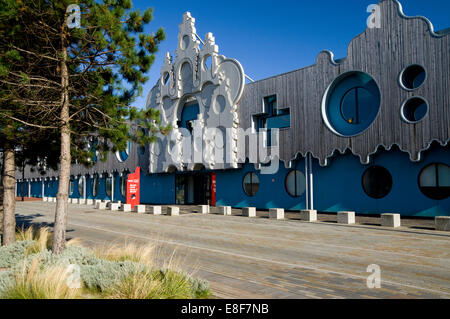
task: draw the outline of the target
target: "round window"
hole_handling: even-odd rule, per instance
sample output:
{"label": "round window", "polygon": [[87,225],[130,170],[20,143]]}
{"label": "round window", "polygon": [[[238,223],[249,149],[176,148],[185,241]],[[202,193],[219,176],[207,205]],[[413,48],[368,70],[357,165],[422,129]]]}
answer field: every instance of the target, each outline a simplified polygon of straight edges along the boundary
{"label": "round window", "polygon": [[93,197],[97,197],[100,184],[99,185],[99,180],[98,175],[94,175],[94,176],[91,181],[91,185],[92,193]]}
{"label": "round window", "polygon": [[322,103],[322,116],[325,123],[330,130],[336,134],[347,137],[358,135],[368,128],[376,118],[380,109],[381,99],[381,94],[378,85],[372,77],[364,72],[353,71],[345,73],[337,78],[329,87],[324,96]]}
{"label": "round window", "polygon": [[450,168],[448,165],[441,163],[435,163],[425,167],[419,175],[419,187],[422,193],[429,198],[435,200],[444,200],[450,196]]}
{"label": "round window", "polygon": [[124,173],[120,178],[120,187],[121,193],[123,197],[126,197],[127,185],[127,173]]}
{"label": "round window", "polygon": [[366,194],[370,197],[376,199],[380,199],[388,195],[392,188],[392,177],[388,170],[383,167],[379,166],[374,166],[367,169],[364,173],[362,179],[362,186]]}
{"label": "round window", "polygon": [[106,193],[108,197],[111,197],[112,193],[112,178],[110,177],[106,177],[105,183]]}
{"label": "round window", "polygon": [[78,193],[80,197],[84,195],[84,186],[85,180],[84,176],[80,176],[78,179]]}
{"label": "round window", "polygon": [[244,176],[243,183],[243,187],[244,191],[247,195],[251,197],[255,196],[258,191],[259,187],[259,180],[258,176],[254,173],[253,172],[249,172]]}
{"label": "round window", "polygon": [[116,156],[119,161],[121,162],[125,162],[128,158],[130,154],[131,148],[131,141],[128,141],[127,146],[127,147],[124,151],[120,151],[116,152]]}
{"label": "round window", "polygon": [[301,196],[305,191],[305,177],[303,173],[298,170],[291,170],[287,175],[285,181],[285,186],[287,191],[290,196],[297,197]]}
{"label": "round window", "polygon": [[416,123],[420,121],[425,117],[428,112],[428,104],[423,98],[419,97],[414,97],[405,101],[401,109],[402,118],[406,121],[410,123]]}
{"label": "round window", "polygon": [[74,189],[74,182],[71,178],[69,186],[69,195],[73,195]]}
{"label": "round window", "polygon": [[416,65],[411,65],[405,68],[400,74],[400,82],[403,88],[409,90],[413,90],[419,88],[425,82],[426,78],[426,72],[424,68],[422,66],[415,64]]}

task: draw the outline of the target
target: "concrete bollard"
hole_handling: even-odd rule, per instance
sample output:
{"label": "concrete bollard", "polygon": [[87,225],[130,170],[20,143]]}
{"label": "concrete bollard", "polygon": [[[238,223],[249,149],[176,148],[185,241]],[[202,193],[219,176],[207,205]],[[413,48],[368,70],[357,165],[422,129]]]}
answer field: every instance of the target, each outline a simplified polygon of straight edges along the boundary
{"label": "concrete bollard", "polygon": [[317,210],[301,210],[300,213],[300,219],[304,221],[312,222],[317,221]]}
{"label": "concrete bollard", "polygon": [[381,215],[381,225],[384,227],[394,227],[394,228],[402,226],[401,225],[400,214],[393,214],[387,213]]}
{"label": "concrete bollard", "polygon": [[349,211],[342,211],[337,213],[337,222],[340,224],[355,224],[355,212]]}
{"label": "concrete bollard", "polygon": [[94,200],[92,199],[86,199],[86,203],[84,204],[89,205],[94,205]]}
{"label": "concrete bollard", "polygon": [[95,204],[95,208],[98,209],[105,210],[106,208],[106,203],[99,201],[101,202],[98,202]]}
{"label": "concrete bollard", "polygon": [[111,211],[118,211],[120,207],[120,204],[118,203],[110,203],[110,206],[109,207]]}
{"label": "concrete bollard", "polygon": [[161,206],[150,206],[149,209],[149,214],[157,215],[161,215],[162,211]]}
{"label": "concrete bollard", "polygon": [[219,207],[218,208],[220,213],[224,215],[232,215],[232,213],[231,206],[221,206]]}
{"label": "concrete bollard", "polygon": [[435,226],[436,230],[443,231],[450,231],[450,216],[438,216],[436,217],[435,218]]}
{"label": "concrete bollard", "polygon": [[56,203],[57,200],[56,197],[52,197],[51,199],[51,203],[52,202]]}
{"label": "concrete bollard", "polygon": [[131,204],[123,204],[122,207],[122,211],[127,212],[131,212]]}
{"label": "concrete bollard", "polygon": [[179,216],[179,207],[173,206],[169,206],[168,208],[167,206],[167,211],[169,216]]}
{"label": "concrete bollard", "polygon": [[101,203],[102,201],[103,200],[96,199],[94,200],[94,204],[96,207],[97,203]]}
{"label": "concrete bollard", "polygon": [[197,206],[200,208],[200,213],[203,214],[209,214],[210,210],[210,209],[209,205],[201,205]]}
{"label": "concrete bollard", "polygon": [[242,212],[243,216],[248,217],[256,217],[256,208],[254,207],[246,207],[242,209]]}
{"label": "concrete bollard", "polygon": [[269,218],[272,219],[278,219],[276,220],[284,219],[284,209],[276,208],[272,208],[270,209],[269,210]]}
{"label": "concrete bollard", "polygon": [[43,202],[47,202],[48,201],[48,197],[43,197],[42,200]]}
{"label": "concrete bollard", "polygon": [[146,211],[146,206],[144,205],[135,205],[134,210],[135,212],[140,213],[145,213]]}
{"label": "concrete bollard", "polygon": [[86,203],[86,199],[80,198],[78,200],[78,204],[85,204]]}

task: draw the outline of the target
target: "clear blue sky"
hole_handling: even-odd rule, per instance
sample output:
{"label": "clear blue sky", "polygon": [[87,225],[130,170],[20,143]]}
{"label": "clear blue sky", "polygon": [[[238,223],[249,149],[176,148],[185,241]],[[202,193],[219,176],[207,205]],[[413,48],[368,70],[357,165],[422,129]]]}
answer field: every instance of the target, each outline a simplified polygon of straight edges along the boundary
{"label": "clear blue sky", "polygon": [[[219,53],[236,59],[241,62],[246,74],[256,80],[262,79],[313,64],[319,52],[326,49],[334,52],[336,58],[346,57],[348,43],[366,28],[366,20],[369,15],[366,11],[367,6],[379,0],[236,0],[223,1],[209,0],[184,1],[176,0],[133,0],[133,7],[143,10],[149,7],[154,8],[154,19],[146,28],[146,32],[153,32],[159,27],[164,27],[166,34],[166,39],[161,45],[154,64],[148,74],[149,79],[144,88],[143,94],[133,105],[144,108],[146,96],[159,78],[164,55],[168,50],[173,56],[177,43],[178,27],[185,11],[189,11],[196,20],[197,33],[203,40],[206,32],[212,32],[219,47]],[[433,24],[435,31],[450,27],[450,0],[402,0],[401,2],[405,14],[409,16],[421,15],[427,17]]]}

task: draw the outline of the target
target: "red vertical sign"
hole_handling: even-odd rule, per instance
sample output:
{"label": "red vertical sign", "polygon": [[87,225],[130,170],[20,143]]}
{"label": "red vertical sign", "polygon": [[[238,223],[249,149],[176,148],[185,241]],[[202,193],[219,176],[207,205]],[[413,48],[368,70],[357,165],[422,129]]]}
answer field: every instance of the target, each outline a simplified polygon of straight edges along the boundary
{"label": "red vertical sign", "polygon": [[216,175],[215,173],[211,173],[211,206],[216,206]]}
{"label": "red vertical sign", "polygon": [[127,180],[127,196],[126,200],[127,204],[131,204],[131,209],[134,209],[134,206],[140,204],[140,167],[137,167],[134,173],[133,174],[129,174]]}

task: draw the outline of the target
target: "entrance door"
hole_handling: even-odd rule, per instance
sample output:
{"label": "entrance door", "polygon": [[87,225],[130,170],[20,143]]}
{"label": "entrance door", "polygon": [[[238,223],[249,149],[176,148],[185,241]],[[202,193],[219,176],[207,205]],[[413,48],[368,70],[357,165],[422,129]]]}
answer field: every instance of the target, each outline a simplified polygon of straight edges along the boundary
{"label": "entrance door", "polygon": [[211,174],[203,173],[197,173],[193,174],[181,174],[176,176],[176,204],[183,205],[200,205],[211,204],[211,196],[212,192],[211,181]]}

